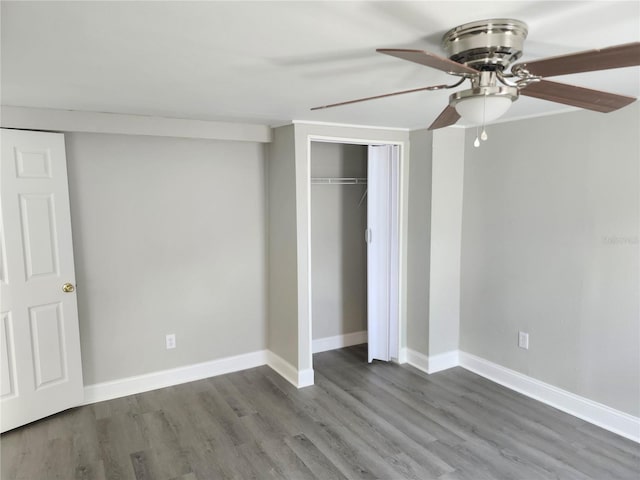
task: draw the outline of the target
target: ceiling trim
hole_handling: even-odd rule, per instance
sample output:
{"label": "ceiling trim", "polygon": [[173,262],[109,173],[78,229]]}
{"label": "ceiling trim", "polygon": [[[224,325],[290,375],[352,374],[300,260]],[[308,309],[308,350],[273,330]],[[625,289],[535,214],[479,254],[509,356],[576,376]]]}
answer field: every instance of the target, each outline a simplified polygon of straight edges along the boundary
{"label": "ceiling trim", "polygon": [[123,114],[69,110],[64,110],[11,106],[0,106],[0,126],[7,128],[69,132],[81,132],[190,138],[268,143],[273,140],[270,126],[254,124],[222,122]]}
{"label": "ceiling trim", "polygon": [[380,126],[376,126],[356,124],[341,123],[327,122],[315,121],[297,120],[293,120],[291,123],[295,125],[314,125],[336,127],[356,128],[365,129],[408,132],[412,130],[409,128],[388,127]]}

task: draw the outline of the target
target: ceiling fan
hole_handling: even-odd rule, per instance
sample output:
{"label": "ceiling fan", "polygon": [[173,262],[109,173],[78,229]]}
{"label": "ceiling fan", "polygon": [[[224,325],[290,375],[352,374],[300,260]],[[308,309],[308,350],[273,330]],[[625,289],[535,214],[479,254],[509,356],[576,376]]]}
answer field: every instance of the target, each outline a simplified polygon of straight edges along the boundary
{"label": "ceiling fan", "polygon": [[508,67],[521,56],[528,29],[524,22],[512,19],[490,19],[463,24],[450,30],[443,36],[442,45],[447,54],[448,59],[424,50],[396,49],[377,49],[378,52],[440,70],[460,78],[452,84],[436,85],[363,98],[316,107],[310,110],[317,110],[413,92],[456,88],[469,79],[472,88],[454,92],[449,98],[449,104],[428,128],[432,130],[454,125],[461,117],[472,123],[483,125],[502,116],[521,95],[542,99],[601,112],[614,111],[633,102],[636,98],[545,80],[546,77],[640,65],[640,42],[626,44],[542,59],[513,65],[508,72]]}

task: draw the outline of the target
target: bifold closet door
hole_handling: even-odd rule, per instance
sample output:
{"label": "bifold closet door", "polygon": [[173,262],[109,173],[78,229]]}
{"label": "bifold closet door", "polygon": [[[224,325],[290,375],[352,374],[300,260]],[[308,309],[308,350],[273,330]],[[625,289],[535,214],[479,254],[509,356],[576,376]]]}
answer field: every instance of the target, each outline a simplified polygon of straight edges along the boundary
{"label": "bifold closet door", "polygon": [[397,356],[395,344],[397,326],[397,260],[394,253],[397,249],[397,195],[398,147],[393,145],[371,145],[368,150],[368,176],[367,229],[366,233],[367,247],[368,361],[375,359],[389,361],[392,356]]}

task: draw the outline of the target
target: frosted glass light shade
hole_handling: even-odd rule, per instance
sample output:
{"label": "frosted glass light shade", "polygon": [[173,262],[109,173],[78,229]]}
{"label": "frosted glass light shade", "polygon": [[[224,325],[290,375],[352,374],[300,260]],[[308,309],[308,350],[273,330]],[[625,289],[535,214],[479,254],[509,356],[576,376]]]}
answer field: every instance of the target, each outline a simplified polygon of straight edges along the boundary
{"label": "frosted glass light shade", "polygon": [[456,103],[455,108],[458,113],[465,121],[476,124],[488,123],[499,118],[507,112],[512,103],[512,99],[507,96],[501,96],[481,95],[461,99]]}

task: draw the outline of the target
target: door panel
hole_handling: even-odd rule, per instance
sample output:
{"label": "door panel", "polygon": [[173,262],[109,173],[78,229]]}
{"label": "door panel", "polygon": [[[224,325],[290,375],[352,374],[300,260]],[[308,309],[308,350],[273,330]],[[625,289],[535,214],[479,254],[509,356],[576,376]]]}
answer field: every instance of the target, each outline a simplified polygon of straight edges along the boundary
{"label": "door panel", "polygon": [[35,373],[35,386],[36,390],[53,383],[66,380],[66,369],[64,365],[64,350],[62,324],[61,303],[47,305],[30,308],[31,343],[33,355],[33,362]]}
{"label": "door panel", "polygon": [[368,351],[368,357],[369,363],[374,359],[389,361],[389,310],[390,306],[389,287],[390,274],[389,267],[390,232],[390,212],[389,208],[390,196],[391,146],[387,145],[369,146],[368,153],[368,193],[367,214],[368,234],[367,257]]}
{"label": "door panel", "polygon": [[21,148],[16,150],[15,154],[16,164],[16,174],[17,178],[51,178],[51,158],[48,150],[34,151],[30,151]]}
{"label": "door panel", "polygon": [[15,383],[15,358],[13,352],[15,351],[13,339],[10,313],[3,313],[1,316],[2,321],[0,327],[0,345],[2,357],[0,362],[1,364],[1,376],[0,381],[1,383],[0,398],[4,399],[14,396],[16,392]]}
{"label": "door panel", "polygon": [[35,276],[58,275],[58,262],[55,243],[56,235],[52,195],[19,195],[22,230],[22,236],[25,264],[25,276],[28,282]]}
{"label": "door panel", "polygon": [[6,286],[8,281],[6,264],[7,266],[6,251],[4,236],[4,232],[2,228],[1,213],[0,214],[0,286]]}
{"label": "door panel", "polygon": [[369,363],[374,359],[388,361],[398,357],[399,347],[399,189],[399,147],[395,145],[369,145],[368,155],[367,254],[368,333],[368,351]]}
{"label": "door panel", "polygon": [[399,234],[400,229],[399,218],[399,168],[400,162],[398,146],[392,146],[391,156],[390,175],[389,217],[390,221],[389,225],[390,233],[389,256],[389,353],[390,359],[398,359],[399,355],[399,308],[400,304],[399,291],[399,267],[400,257]]}
{"label": "door panel", "polygon": [[0,430],[5,431],[79,404],[83,401],[83,392],[77,308],[75,292],[63,293],[62,286],[66,283],[75,284],[64,137],[60,134],[2,129],[0,182],[2,190],[0,208],[1,275],[2,317],[0,351],[2,383]]}

